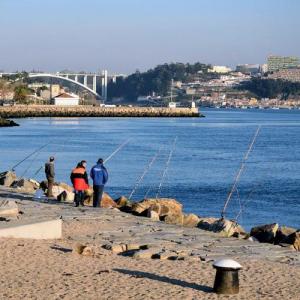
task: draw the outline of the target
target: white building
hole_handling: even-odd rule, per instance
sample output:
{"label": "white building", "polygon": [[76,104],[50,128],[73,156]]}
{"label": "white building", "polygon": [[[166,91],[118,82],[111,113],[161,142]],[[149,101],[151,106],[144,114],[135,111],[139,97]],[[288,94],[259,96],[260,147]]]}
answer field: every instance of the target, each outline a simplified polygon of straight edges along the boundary
{"label": "white building", "polygon": [[215,73],[228,73],[232,71],[232,69],[226,66],[213,66],[212,69],[209,69],[208,72]]}
{"label": "white building", "polygon": [[69,93],[62,93],[53,98],[53,103],[54,105],[65,106],[72,106],[79,105],[79,96],[75,95],[77,94]]}

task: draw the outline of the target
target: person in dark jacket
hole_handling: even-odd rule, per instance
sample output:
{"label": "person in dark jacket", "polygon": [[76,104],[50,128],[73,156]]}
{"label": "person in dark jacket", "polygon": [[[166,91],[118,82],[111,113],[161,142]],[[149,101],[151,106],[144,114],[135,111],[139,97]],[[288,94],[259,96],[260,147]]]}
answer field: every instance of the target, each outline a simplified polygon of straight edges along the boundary
{"label": "person in dark jacket", "polygon": [[75,206],[77,207],[80,205],[84,206],[84,191],[88,189],[89,188],[88,181],[88,176],[86,170],[86,161],[80,161],[82,162],[78,163],[76,168],[72,170],[70,177],[72,183],[74,188],[75,197],[74,198]]}
{"label": "person in dark jacket", "polygon": [[93,166],[90,172],[90,177],[92,178],[93,182],[93,189],[94,193],[93,198],[93,207],[99,207],[101,202],[105,184],[107,183],[108,179],[108,173],[106,168],[104,167],[102,158],[100,158],[95,166]]}
{"label": "person in dark jacket", "polygon": [[48,161],[45,165],[45,174],[48,182],[47,197],[53,197],[53,192],[52,192],[55,176],[54,162],[54,158],[52,155],[49,159],[49,163]]}

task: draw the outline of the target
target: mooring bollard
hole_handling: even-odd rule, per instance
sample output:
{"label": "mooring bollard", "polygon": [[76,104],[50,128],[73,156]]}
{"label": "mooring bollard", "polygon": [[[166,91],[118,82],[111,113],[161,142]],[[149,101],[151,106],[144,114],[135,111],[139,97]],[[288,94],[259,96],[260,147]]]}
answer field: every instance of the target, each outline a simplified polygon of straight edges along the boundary
{"label": "mooring bollard", "polygon": [[216,270],[216,275],[213,289],[215,293],[220,294],[238,294],[239,292],[239,281],[238,272],[242,267],[240,264],[235,261],[231,259],[223,259],[216,261],[213,265],[213,266]]}

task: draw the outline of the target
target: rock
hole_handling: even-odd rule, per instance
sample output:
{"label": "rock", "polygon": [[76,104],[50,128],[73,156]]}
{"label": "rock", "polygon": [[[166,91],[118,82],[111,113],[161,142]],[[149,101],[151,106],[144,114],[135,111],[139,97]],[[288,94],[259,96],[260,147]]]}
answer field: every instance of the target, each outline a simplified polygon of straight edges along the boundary
{"label": "rock", "polygon": [[243,228],[234,221],[229,220],[221,218],[213,223],[212,226],[212,231],[215,232],[219,233],[224,236],[226,237],[230,237],[236,235],[238,236],[240,234],[246,234],[246,233]]}
{"label": "rock", "polygon": [[20,213],[19,212],[18,206],[15,201],[11,201],[7,200],[3,199],[5,200],[0,200],[0,216],[3,217],[12,216],[16,216]]}
{"label": "rock", "polygon": [[[151,209],[149,210],[155,211],[159,214],[160,218],[161,219],[167,216],[171,216],[167,219],[174,220],[174,218],[180,219],[182,216],[182,204],[173,199],[165,198],[159,198],[157,199],[146,199],[132,205],[132,212],[141,215],[147,215],[147,211],[150,207]],[[175,222],[178,223],[178,220]]]}
{"label": "rock", "polygon": [[4,172],[0,173],[0,185],[7,186],[5,187],[10,187],[13,183],[14,182],[17,180],[17,176],[16,176],[15,172],[9,171]]}
{"label": "rock", "polygon": [[118,199],[114,200],[116,203],[118,207],[118,208],[127,206],[131,206],[131,204],[129,200],[124,196],[119,197]]}
{"label": "rock", "polygon": [[187,214],[189,215],[184,215],[183,220],[183,226],[190,227],[197,227],[198,224],[200,220],[198,216],[194,214]]}
{"label": "rock", "polygon": [[166,259],[172,260],[176,260],[178,258],[178,254],[177,256],[174,252],[168,251],[162,251],[158,253],[153,255],[152,257],[153,259],[168,260]]}
{"label": "rock", "polygon": [[282,226],[277,230],[274,243],[277,244],[284,243],[284,241],[288,236],[297,231],[297,229],[289,227],[283,226]]}
{"label": "rock", "polygon": [[56,199],[60,201],[73,202],[74,200],[74,196],[75,196],[74,192],[70,192],[69,189],[70,191],[69,187],[68,190],[64,189],[61,185],[54,185],[52,191],[53,195]]}
{"label": "rock", "polygon": [[277,223],[273,223],[275,224],[271,224],[254,227],[251,229],[250,236],[252,236],[256,238],[259,242],[266,243],[274,243],[276,234],[279,226]]}
{"label": "rock", "polygon": [[84,249],[86,248],[86,246],[79,243],[77,243],[73,249],[73,252],[78,254],[82,254]]}
{"label": "rock", "polygon": [[154,254],[155,254],[154,250],[150,249],[146,249],[148,250],[140,250],[136,252],[133,254],[133,258],[138,259],[151,259]]}
{"label": "rock", "polygon": [[169,214],[163,217],[162,218],[163,221],[168,224],[181,225],[183,225],[183,214],[179,213],[181,214]]}
{"label": "rock", "polygon": [[292,245],[293,247],[296,251],[300,251],[300,232],[298,229],[298,231],[291,234],[283,241],[284,243]]}
{"label": "rock", "polygon": [[112,245],[111,250],[113,253],[118,253],[116,254],[121,253],[127,251],[127,249],[126,245],[122,244],[118,245]]}
{"label": "rock", "polygon": [[85,256],[93,256],[95,253],[95,251],[90,247],[89,246],[85,246],[82,252],[82,255]]}
{"label": "rock", "polygon": [[219,220],[216,218],[200,218],[199,222],[197,226],[198,228],[209,231],[212,231],[212,225],[217,221]]}
{"label": "rock", "polygon": [[140,249],[140,245],[138,244],[127,244],[126,247],[126,251],[139,250]]}
{"label": "rock", "polygon": [[73,187],[63,182],[61,182],[56,185],[59,186],[64,189],[64,190],[68,192],[73,193],[74,189]]}
{"label": "rock", "polygon": [[149,209],[147,211],[147,217],[149,218],[153,221],[160,221],[160,219],[159,215],[156,211]]}
{"label": "rock", "polygon": [[201,218],[198,224],[198,227],[204,230],[220,233],[222,236],[229,237],[233,236],[238,237],[241,235],[246,235],[246,233],[244,229],[234,221],[228,220],[223,218],[219,219],[213,218]]}
{"label": "rock", "polygon": [[40,188],[45,192],[48,188],[48,182],[45,180],[44,180],[40,182]]}
{"label": "rock", "polygon": [[12,187],[14,188],[18,188],[27,193],[29,193],[34,194],[35,192],[39,187],[39,183],[38,183],[34,180],[30,180],[23,178],[21,178],[13,183]]}
{"label": "rock", "polygon": [[115,207],[117,206],[116,202],[106,193],[104,192],[100,203],[100,207],[106,208]]}

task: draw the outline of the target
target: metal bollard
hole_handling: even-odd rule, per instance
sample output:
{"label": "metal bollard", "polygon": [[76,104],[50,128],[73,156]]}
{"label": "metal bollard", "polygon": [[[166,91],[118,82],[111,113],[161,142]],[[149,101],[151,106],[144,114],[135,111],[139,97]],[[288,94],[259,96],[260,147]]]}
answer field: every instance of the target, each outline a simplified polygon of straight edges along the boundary
{"label": "metal bollard", "polygon": [[220,294],[238,294],[239,292],[239,281],[238,272],[242,267],[240,264],[235,261],[231,259],[223,259],[216,261],[213,265],[213,266],[216,270],[216,275],[213,289],[215,293]]}

